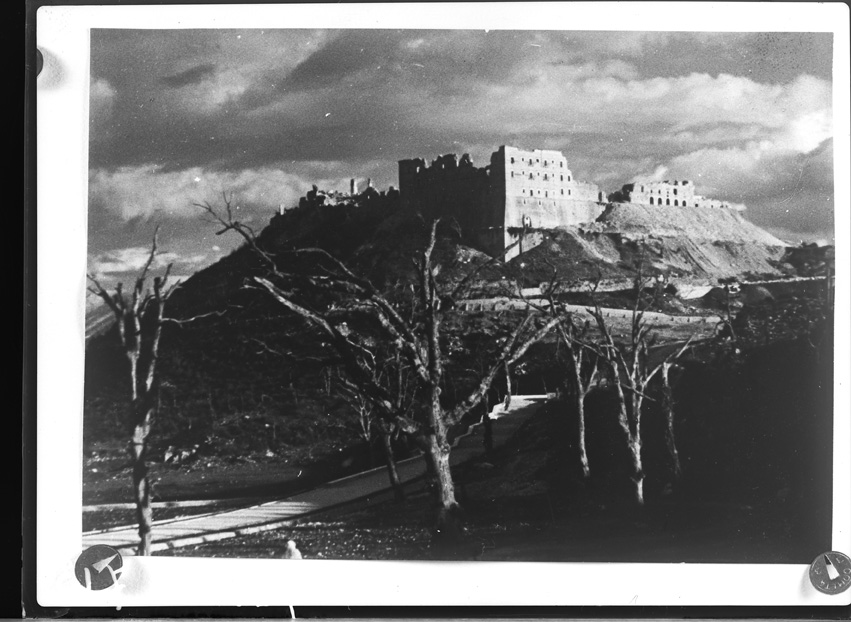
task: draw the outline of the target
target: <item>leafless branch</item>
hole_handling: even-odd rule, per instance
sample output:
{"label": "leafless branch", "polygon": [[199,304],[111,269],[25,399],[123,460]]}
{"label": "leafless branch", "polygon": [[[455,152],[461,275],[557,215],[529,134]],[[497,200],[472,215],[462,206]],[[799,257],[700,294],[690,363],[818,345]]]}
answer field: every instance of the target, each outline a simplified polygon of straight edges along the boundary
{"label": "leafless branch", "polygon": [[222,217],[220,213],[208,202],[198,203],[193,203],[193,205],[201,209],[206,213],[210,215],[215,222],[222,226],[221,230],[216,232],[216,235],[221,235],[229,231],[233,231],[240,235],[243,239],[256,254],[266,265],[270,272],[277,273],[277,267],[272,256],[260,247],[257,236],[251,227],[244,223],[234,219],[232,204],[232,198],[230,198],[223,192],[223,199],[226,213],[226,217]]}

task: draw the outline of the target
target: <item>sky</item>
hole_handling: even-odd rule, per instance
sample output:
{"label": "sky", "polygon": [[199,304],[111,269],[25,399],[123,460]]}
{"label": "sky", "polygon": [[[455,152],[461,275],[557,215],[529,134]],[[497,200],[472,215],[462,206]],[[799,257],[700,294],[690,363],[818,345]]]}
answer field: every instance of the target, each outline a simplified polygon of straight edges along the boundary
{"label": "sky", "polygon": [[89,271],[107,284],[128,278],[145,262],[155,226],[160,225],[160,266],[173,262],[176,275],[185,276],[217,260],[239,243],[238,237],[219,236],[194,203],[206,201],[221,207],[223,191],[231,195],[242,220],[260,230],[277,210],[294,206],[311,185],[347,191],[350,178],[371,179],[378,190],[397,185],[398,159],[469,153],[477,166],[484,166],[498,145],[562,150],[576,179],[598,184],[607,194],[634,180],[693,179],[699,194],[747,206],[745,217],[787,241],[833,241],[832,33],[762,33],[406,30],[135,30],[93,29],[91,33],[89,156]]}

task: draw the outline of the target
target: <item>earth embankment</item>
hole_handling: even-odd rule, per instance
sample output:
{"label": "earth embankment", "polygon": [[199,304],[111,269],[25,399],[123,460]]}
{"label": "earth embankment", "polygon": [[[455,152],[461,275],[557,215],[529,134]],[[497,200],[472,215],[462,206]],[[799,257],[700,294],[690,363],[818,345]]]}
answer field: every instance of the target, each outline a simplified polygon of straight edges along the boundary
{"label": "earth embankment", "polygon": [[658,237],[677,237],[684,236],[696,241],[724,241],[732,243],[756,243],[774,247],[785,247],[787,244],[744,218],[739,210],[699,207],[681,207],[612,203],[589,229],[613,233],[628,233]]}
{"label": "earth embankment", "polygon": [[684,279],[709,282],[726,277],[744,277],[748,275],[781,275],[778,264],[783,258],[787,244],[744,218],[740,212],[728,209],[658,206],[610,203],[597,220],[591,223],[548,231],[540,244],[512,261],[522,263],[527,275],[540,265],[542,273],[533,277],[545,280],[555,266],[562,274],[571,274],[577,279],[601,277],[605,280],[631,282],[636,266],[641,264],[644,269]]}

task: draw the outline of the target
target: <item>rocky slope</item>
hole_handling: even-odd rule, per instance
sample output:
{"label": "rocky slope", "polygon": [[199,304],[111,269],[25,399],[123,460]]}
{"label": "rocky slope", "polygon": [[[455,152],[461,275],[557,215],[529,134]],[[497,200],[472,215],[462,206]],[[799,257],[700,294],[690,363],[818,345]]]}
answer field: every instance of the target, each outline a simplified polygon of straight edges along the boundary
{"label": "rocky slope", "polygon": [[611,203],[594,224],[593,230],[605,232],[617,232],[630,233],[636,236],[647,236],[664,238],[679,237],[687,237],[695,241],[710,241],[721,240],[734,243],[756,243],[776,247],[785,247],[785,243],[747,220],[737,211],[729,209],[717,209],[698,207],[655,206],[619,203]]}
{"label": "rocky slope", "polygon": [[730,276],[745,277],[749,275],[779,275],[778,262],[782,260],[786,249],[785,243],[748,221],[738,212],[732,210],[685,207],[652,206],[611,203],[594,223],[545,232],[543,243],[511,261],[514,265],[523,267],[529,282],[547,278],[553,267],[575,279],[593,278],[598,274],[611,283],[628,282],[634,275],[634,269],[640,263],[648,270],[682,279],[707,282]]}

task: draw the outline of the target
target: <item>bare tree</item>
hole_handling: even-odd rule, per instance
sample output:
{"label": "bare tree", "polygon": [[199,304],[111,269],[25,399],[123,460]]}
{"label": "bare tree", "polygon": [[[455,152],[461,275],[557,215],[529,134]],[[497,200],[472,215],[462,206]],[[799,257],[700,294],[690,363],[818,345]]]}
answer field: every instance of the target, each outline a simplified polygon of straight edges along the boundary
{"label": "bare tree", "polygon": [[376,418],[373,406],[368,400],[359,393],[355,391],[350,391],[347,386],[337,389],[350,408],[354,411],[357,417],[358,430],[358,434],[366,446],[370,457],[370,467],[374,467],[374,460],[373,441],[375,437],[375,428]]}
{"label": "bare tree", "polygon": [[397,501],[404,500],[405,494],[398,472],[393,446],[393,440],[401,431],[396,418],[409,418],[414,396],[409,377],[398,353],[390,361],[386,361],[379,370],[372,369],[373,380],[377,384],[384,387],[392,405],[392,411],[381,410],[386,404],[373,401],[362,385],[352,382],[344,375],[339,378],[339,391],[353,409],[358,413],[361,436],[370,447],[370,455],[372,455],[372,442],[377,437],[381,442],[390,483]]}
{"label": "bare tree", "polygon": [[506,361],[504,365],[504,369],[505,383],[506,393],[503,402],[503,410],[508,410],[510,406],[512,397],[512,388],[511,373],[510,364]]}
{"label": "bare tree", "polygon": [[393,438],[399,434],[399,428],[392,423],[382,418],[378,418],[376,423],[377,425],[385,456],[388,476],[396,501],[403,501],[405,498],[405,492],[400,477],[398,473],[397,464],[392,444]]}
{"label": "bare tree", "polygon": [[156,386],[156,371],[162,327],[165,322],[163,312],[166,300],[174,288],[165,289],[171,268],[170,263],[163,276],[154,277],[151,290],[147,285],[148,275],[157,253],[157,230],[154,235],[149,255],[137,278],[129,296],[124,292],[122,284],[118,283],[113,294],[108,293],[92,274],[87,276],[93,285],[88,290],[100,297],[115,315],[121,345],[129,364],[129,375],[131,394],[130,412],[131,436],[129,451],[132,469],[133,489],[140,540],[138,555],[149,555],[151,551],[152,512],[151,503],[151,487],[146,459],[147,444],[157,411]]}
{"label": "bare tree", "polygon": [[567,357],[567,367],[570,391],[578,421],[578,443],[581,467],[584,478],[590,477],[590,467],[587,454],[586,441],[585,397],[595,385],[598,379],[599,365],[599,358],[593,350],[586,343],[587,323],[581,328],[577,326],[572,315],[567,315],[557,326],[559,337]]}
{"label": "bare tree", "polygon": [[[278,268],[274,258],[248,227],[234,219],[230,201],[225,196],[225,215],[220,215],[209,203],[199,204],[222,228],[219,232],[236,231],[262,259],[268,275],[254,277],[253,284],[268,293],[284,307],[312,325],[339,357],[349,379],[385,413],[395,412],[392,397],[376,380],[371,370],[373,331],[401,357],[417,382],[417,396],[421,399],[422,417],[418,421],[396,413],[395,420],[400,429],[414,436],[424,452],[433,483],[436,510],[436,534],[441,541],[454,541],[461,536],[459,506],[450,469],[449,429],[480,403],[499,371],[519,360],[531,345],[549,332],[558,320],[536,321],[536,313],[528,312],[501,344],[495,360],[465,397],[448,407],[441,399],[446,361],[440,338],[455,299],[465,291],[477,271],[473,270],[457,281],[438,279],[442,268],[434,259],[439,219],[430,225],[426,247],[414,256],[415,277],[409,288],[410,297],[395,297],[382,293],[367,279],[355,274],[345,264],[322,249],[308,248],[290,251],[296,255],[313,257],[315,263],[312,270],[286,273]],[[310,294],[325,295],[326,304],[310,304]]]}
{"label": "bare tree", "polygon": [[606,364],[611,374],[618,405],[618,423],[624,435],[631,462],[631,477],[634,501],[641,506],[644,502],[643,484],[645,477],[642,460],[642,406],[647,394],[647,387],[656,374],[666,366],[677,359],[690,347],[693,337],[677,350],[673,350],[669,355],[655,366],[649,365],[649,351],[654,340],[650,335],[651,326],[644,320],[645,312],[654,305],[661,290],[661,285],[657,284],[649,300],[644,299],[644,292],[654,279],[643,277],[640,267],[634,286],[635,299],[632,309],[629,335],[626,343],[620,343],[615,340],[595,296],[593,309],[587,309],[594,318],[602,338],[597,347],[598,354]]}
{"label": "bare tree", "polygon": [[[586,444],[585,397],[596,384],[599,378],[599,358],[594,347],[591,346],[588,336],[590,323],[586,321],[580,325],[572,313],[566,311],[563,304],[559,303],[558,294],[563,285],[559,278],[557,270],[553,268],[551,280],[545,285],[541,285],[546,299],[546,304],[541,305],[524,298],[528,305],[557,319],[556,330],[561,348],[567,358],[566,369],[568,393],[573,409],[577,414],[578,430],[578,448],[583,477],[587,478],[591,475]],[[518,292],[522,293],[518,285]]]}

